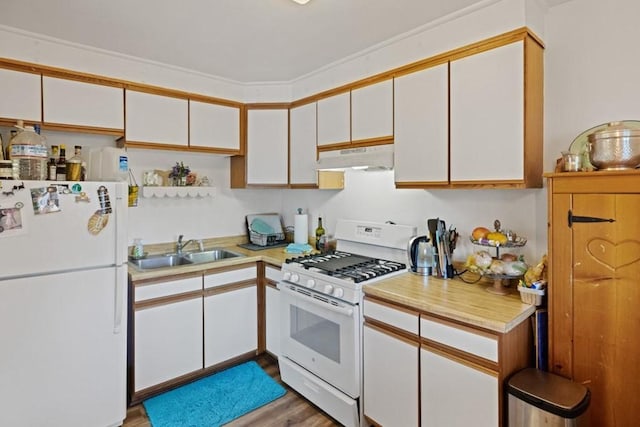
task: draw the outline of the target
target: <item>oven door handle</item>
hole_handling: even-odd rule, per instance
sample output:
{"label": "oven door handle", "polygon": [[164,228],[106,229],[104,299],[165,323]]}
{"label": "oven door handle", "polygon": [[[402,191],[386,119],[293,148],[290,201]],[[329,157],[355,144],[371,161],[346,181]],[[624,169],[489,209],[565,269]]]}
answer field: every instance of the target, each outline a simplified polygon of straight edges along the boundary
{"label": "oven door handle", "polygon": [[354,312],[353,308],[349,307],[339,307],[328,304],[318,301],[314,299],[298,293],[292,290],[285,286],[280,289],[292,297],[303,298],[303,301],[307,302],[318,307],[343,315],[347,317],[352,317]]}

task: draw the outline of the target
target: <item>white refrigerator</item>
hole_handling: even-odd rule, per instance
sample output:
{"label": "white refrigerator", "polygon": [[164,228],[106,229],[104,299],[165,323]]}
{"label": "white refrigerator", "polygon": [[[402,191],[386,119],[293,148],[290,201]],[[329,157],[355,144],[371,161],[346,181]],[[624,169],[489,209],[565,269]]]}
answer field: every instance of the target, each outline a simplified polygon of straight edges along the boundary
{"label": "white refrigerator", "polygon": [[112,182],[0,181],[0,426],[97,427],[120,426],[126,415],[127,223],[127,184]]}

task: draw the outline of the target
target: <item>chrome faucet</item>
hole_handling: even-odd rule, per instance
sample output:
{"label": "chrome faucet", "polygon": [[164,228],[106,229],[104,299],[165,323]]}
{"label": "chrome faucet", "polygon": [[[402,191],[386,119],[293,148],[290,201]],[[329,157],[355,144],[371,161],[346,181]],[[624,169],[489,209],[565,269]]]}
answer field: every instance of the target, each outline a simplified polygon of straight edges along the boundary
{"label": "chrome faucet", "polygon": [[179,235],[178,240],[176,244],[176,254],[181,255],[184,247],[191,243],[198,243],[201,253],[204,249],[203,248],[203,243],[201,239],[197,240],[195,239],[191,239],[183,243],[182,241],[184,236],[183,235]]}

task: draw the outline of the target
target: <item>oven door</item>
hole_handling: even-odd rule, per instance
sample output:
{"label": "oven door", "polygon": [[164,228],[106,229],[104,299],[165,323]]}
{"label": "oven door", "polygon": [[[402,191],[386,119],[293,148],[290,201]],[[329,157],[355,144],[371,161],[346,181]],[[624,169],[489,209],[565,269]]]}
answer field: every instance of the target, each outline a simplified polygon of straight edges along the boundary
{"label": "oven door", "polygon": [[359,397],[359,374],[360,370],[359,355],[359,307],[282,281],[279,286],[281,291],[281,354],[306,369],[354,399]]}

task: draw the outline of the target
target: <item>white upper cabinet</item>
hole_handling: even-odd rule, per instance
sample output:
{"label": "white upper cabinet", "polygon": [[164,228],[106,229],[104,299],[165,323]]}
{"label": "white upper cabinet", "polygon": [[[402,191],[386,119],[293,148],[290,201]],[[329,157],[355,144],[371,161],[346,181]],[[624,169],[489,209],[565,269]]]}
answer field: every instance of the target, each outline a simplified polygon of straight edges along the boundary
{"label": "white upper cabinet", "polygon": [[451,62],[450,86],[451,90],[451,143],[451,181],[524,181],[525,118],[524,55],[524,42],[516,42],[457,60]]}
{"label": "white upper cabinet", "polygon": [[254,109],[248,111],[247,122],[247,184],[288,184],[288,109]]}
{"label": "white upper cabinet", "polygon": [[327,98],[321,99],[317,101],[317,146],[344,143],[350,143],[351,139],[351,119],[350,115],[351,109],[351,96],[350,91]]}
{"label": "white upper cabinet", "polygon": [[188,145],[188,100],[136,91],[126,90],[126,142],[143,142],[156,144],[186,146]]}
{"label": "white upper cabinet", "polygon": [[0,118],[17,119],[39,122],[41,121],[41,75],[4,69],[0,69]]}
{"label": "white upper cabinet", "polygon": [[189,103],[189,146],[194,147],[212,148],[239,152],[240,148],[240,108],[190,100]]}
{"label": "white upper cabinet", "polygon": [[389,79],[381,82],[353,90],[351,94],[351,140],[354,142],[362,140],[375,139],[393,136],[393,80]]}
{"label": "white upper cabinet", "polygon": [[419,185],[423,183],[448,185],[448,63],[437,66],[396,78],[394,84],[394,119],[395,125],[394,134],[394,169],[396,185]]}
{"label": "white upper cabinet", "polygon": [[84,126],[113,129],[124,129],[124,89],[121,88],[43,76],[43,119],[45,123],[49,123]]}
{"label": "white upper cabinet", "polygon": [[290,173],[290,184],[317,184],[316,159],[316,102],[290,109],[290,161],[289,165]]}

